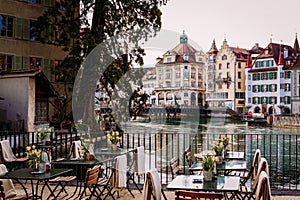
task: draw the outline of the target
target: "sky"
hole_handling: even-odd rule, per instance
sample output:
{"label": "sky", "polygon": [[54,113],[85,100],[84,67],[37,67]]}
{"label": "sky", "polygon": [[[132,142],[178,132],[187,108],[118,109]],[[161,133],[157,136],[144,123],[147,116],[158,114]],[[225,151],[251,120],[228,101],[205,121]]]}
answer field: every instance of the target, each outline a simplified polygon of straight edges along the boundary
{"label": "sky", "polygon": [[[189,43],[193,41],[203,50],[207,52],[210,48],[214,38],[218,49],[222,44],[225,37],[229,46],[250,49],[258,42],[260,47],[265,47],[269,44],[271,37],[273,42],[287,44],[293,46],[296,32],[300,36],[300,20],[299,16],[300,4],[300,0],[287,0],[283,1],[275,0],[252,0],[248,1],[242,0],[169,0],[166,6],[161,6],[162,14],[162,29],[173,31],[182,34],[183,29],[188,36]],[[176,41],[169,40],[169,49],[173,49],[179,42],[179,37]],[[162,56],[163,52],[151,52],[152,55]]]}

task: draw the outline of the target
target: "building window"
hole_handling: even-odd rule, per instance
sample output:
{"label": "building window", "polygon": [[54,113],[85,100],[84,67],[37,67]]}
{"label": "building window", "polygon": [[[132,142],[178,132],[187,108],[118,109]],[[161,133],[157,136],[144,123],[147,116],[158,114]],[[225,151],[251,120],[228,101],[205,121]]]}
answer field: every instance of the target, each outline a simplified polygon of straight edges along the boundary
{"label": "building window", "polygon": [[36,21],[30,20],[30,40],[33,41],[38,41],[40,40],[40,36],[41,32],[36,26]]}
{"label": "building window", "polygon": [[188,69],[188,66],[184,66],[184,69]]}
{"label": "building window", "polygon": [[227,60],[227,55],[224,54],[222,57],[222,60]]}
{"label": "building window", "polygon": [[166,73],[165,78],[167,79],[171,79],[171,71],[170,70],[166,70]]}
{"label": "building window", "polygon": [[41,65],[41,58],[34,57],[30,57],[30,68],[32,69],[39,68],[43,67]]}
{"label": "building window", "polygon": [[167,59],[167,62],[171,62],[172,60],[171,56],[170,58],[169,56]]}
{"label": "building window", "polygon": [[238,82],[238,89],[241,89],[241,82]]}
{"label": "building window", "polygon": [[41,4],[41,0],[30,0],[30,3],[37,4]]}
{"label": "building window", "polygon": [[13,62],[12,64],[13,60],[13,56],[9,55],[6,55],[0,54],[0,71],[10,71],[12,70]]}
{"label": "building window", "polygon": [[230,63],[227,63],[227,69],[231,68],[230,67]]}
{"label": "building window", "polygon": [[195,73],[191,73],[191,78],[195,79],[196,77]]}
{"label": "building window", "polygon": [[257,74],[253,74],[252,76],[254,77],[251,79],[256,80],[257,80]]}
{"label": "building window", "polygon": [[222,66],[221,62],[220,64],[219,62],[219,70],[221,70]]}
{"label": "building window", "polygon": [[180,72],[176,72],[176,78],[180,78],[181,74]]}
{"label": "building window", "polygon": [[188,97],[188,93],[186,91],[184,94],[184,97]]}
{"label": "building window", "polygon": [[60,9],[63,10],[65,10],[66,4],[65,5],[65,0],[55,0],[55,6]]}
{"label": "building window", "polygon": [[288,84],[285,84],[285,88],[284,91],[290,91],[290,84],[286,83]]}
{"label": "building window", "polygon": [[238,66],[238,68],[241,69],[241,63],[239,61]]}
{"label": "building window", "polygon": [[242,78],[241,73],[242,72],[238,72],[238,78],[241,79]]}
{"label": "building window", "polygon": [[285,71],[284,74],[284,78],[286,79],[290,79],[291,77],[291,71]]}
{"label": "building window", "polygon": [[63,82],[65,80],[64,75],[61,69],[62,69],[61,66],[61,62],[63,61],[57,60],[54,61],[54,65],[55,71],[54,69],[55,73],[55,82]]}
{"label": "building window", "polygon": [[0,15],[0,36],[13,37],[13,17],[6,16],[2,15]]}
{"label": "building window", "polygon": [[44,101],[39,100],[41,101],[36,101],[35,106],[35,123],[43,123],[48,122],[48,106],[47,108],[48,103],[45,99]]}

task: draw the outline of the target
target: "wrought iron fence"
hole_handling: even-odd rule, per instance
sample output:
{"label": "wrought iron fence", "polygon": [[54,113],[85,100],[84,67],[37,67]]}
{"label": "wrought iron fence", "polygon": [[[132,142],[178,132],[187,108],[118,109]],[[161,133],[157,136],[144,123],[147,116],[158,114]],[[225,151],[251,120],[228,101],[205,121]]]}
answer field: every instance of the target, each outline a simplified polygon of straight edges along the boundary
{"label": "wrought iron fence", "polygon": [[[179,158],[182,169],[185,173],[188,173],[188,166],[184,154],[184,150],[190,146],[192,151],[192,155],[200,151],[210,149],[210,141],[226,136],[230,138],[230,150],[235,151],[241,151],[245,153],[245,159],[250,167],[255,150],[260,149],[263,157],[266,158],[269,164],[271,185],[272,189],[285,190],[293,190],[300,191],[300,134],[248,134],[240,133],[228,134],[224,133],[210,134],[197,133],[190,134],[166,132],[157,133],[138,132],[134,133],[127,133],[123,135],[123,147],[130,148],[135,148],[139,146],[145,146],[146,156],[146,169],[157,168],[161,176],[162,184],[168,184],[172,179],[171,173],[169,165],[169,161],[174,158]],[[13,150],[16,155],[24,155],[26,146],[31,144],[36,143],[37,139],[34,133],[6,132],[0,132],[0,140],[8,139],[9,140]],[[56,131],[51,137],[52,144],[56,147],[51,149],[53,158],[63,157],[67,157],[70,146],[75,137],[79,135],[78,133],[69,131]],[[98,137],[95,144],[105,143],[105,137]],[[138,182],[143,184],[143,179],[139,179]]]}

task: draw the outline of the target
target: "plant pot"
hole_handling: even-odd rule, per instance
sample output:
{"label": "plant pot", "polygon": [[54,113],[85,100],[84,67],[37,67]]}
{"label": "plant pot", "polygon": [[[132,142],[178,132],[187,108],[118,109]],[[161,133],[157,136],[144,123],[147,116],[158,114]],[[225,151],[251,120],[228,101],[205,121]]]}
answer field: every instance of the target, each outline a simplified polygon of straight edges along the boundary
{"label": "plant pot", "polygon": [[207,170],[209,171],[203,171],[203,180],[206,181],[212,181],[212,170]]}
{"label": "plant pot", "polygon": [[223,160],[223,156],[218,156],[218,160],[217,164],[222,164]]}
{"label": "plant pot", "polygon": [[111,145],[112,151],[118,151],[119,147],[115,144],[113,144]]}

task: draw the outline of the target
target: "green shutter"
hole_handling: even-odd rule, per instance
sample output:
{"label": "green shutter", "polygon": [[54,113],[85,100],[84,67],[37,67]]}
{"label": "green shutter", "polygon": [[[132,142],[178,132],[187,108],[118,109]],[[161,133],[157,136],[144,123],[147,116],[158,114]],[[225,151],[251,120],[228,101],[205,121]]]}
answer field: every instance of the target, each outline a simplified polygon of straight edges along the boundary
{"label": "green shutter", "polygon": [[275,93],[277,90],[277,84],[275,84]]}
{"label": "green shutter", "polygon": [[258,104],[261,104],[262,98],[263,97],[258,97]]}
{"label": "green shutter", "polygon": [[16,18],[15,21],[15,25],[14,30],[15,38],[20,39],[24,38],[23,37],[23,27],[22,22],[24,21],[20,18]]}
{"label": "green shutter", "polygon": [[258,85],[258,92],[261,92],[261,87],[262,89],[261,85]]}
{"label": "green shutter", "polygon": [[30,61],[29,57],[23,57],[23,61],[22,66],[23,69],[30,69],[30,63],[29,59]]}
{"label": "green shutter", "polygon": [[14,63],[13,70],[21,70],[22,68],[22,56],[14,56]]}
{"label": "green shutter", "polygon": [[261,80],[261,73],[259,73],[258,76],[258,80]]}
{"label": "green shutter", "polygon": [[277,79],[277,72],[274,72],[274,79]]}
{"label": "green shutter", "polygon": [[28,19],[23,19],[23,39],[29,40],[30,38],[30,20]]}

